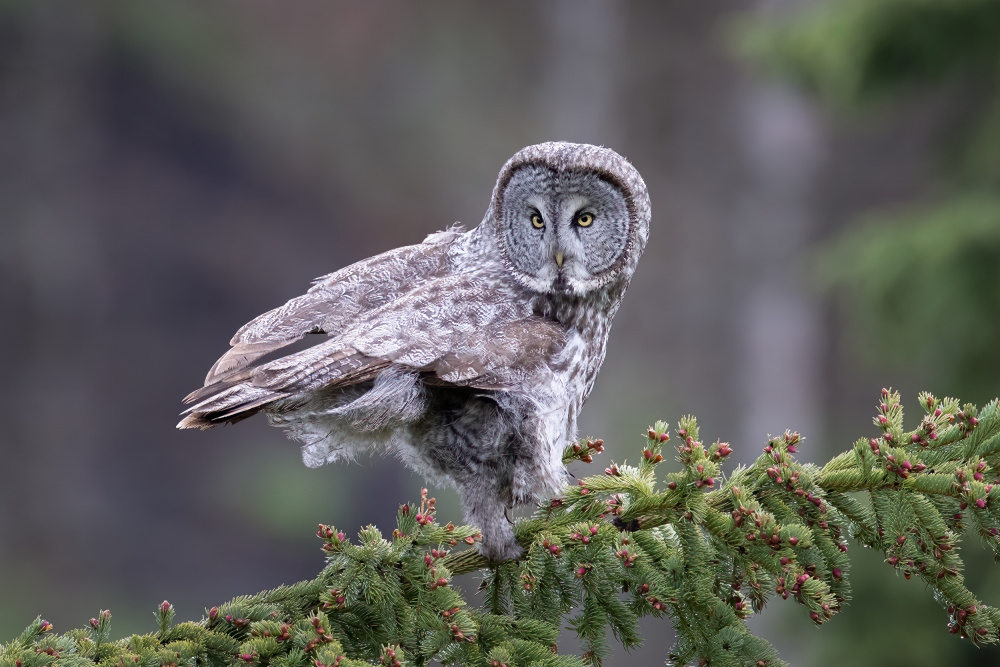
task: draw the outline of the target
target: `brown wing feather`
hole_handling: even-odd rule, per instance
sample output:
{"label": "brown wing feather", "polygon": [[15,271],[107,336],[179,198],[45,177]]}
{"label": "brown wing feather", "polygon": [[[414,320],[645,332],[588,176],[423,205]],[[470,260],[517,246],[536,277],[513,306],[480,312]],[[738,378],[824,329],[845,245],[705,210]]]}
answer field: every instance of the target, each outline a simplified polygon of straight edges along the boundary
{"label": "brown wing feather", "polygon": [[192,393],[185,400],[193,405],[184,412],[188,415],[178,424],[178,428],[207,428],[225,422],[233,423],[254,414],[275,401],[288,398],[304,390],[321,386],[332,388],[350,385],[372,379],[390,363],[385,360],[372,358],[351,349],[339,350],[329,354],[317,353],[314,347],[264,365],[233,372],[219,381]]}
{"label": "brown wing feather", "polygon": [[[460,274],[427,279],[376,308],[357,313],[356,300],[346,299],[334,303],[318,301],[325,296],[319,289],[257,319],[233,339],[240,341],[215,367],[206,386],[190,394],[185,401],[193,404],[179,427],[207,428],[218,423],[239,420],[279,400],[319,389],[344,387],[370,380],[391,364],[425,373],[429,383],[458,385],[498,391],[523,386],[545,368],[545,362],[565,341],[565,330],[556,322],[531,314],[529,303],[496,293],[496,285],[483,278]],[[346,301],[343,310],[355,313],[349,325],[313,347],[265,362],[260,359],[268,351],[279,350],[316,327],[315,318],[307,330],[303,313],[333,313]],[[270,329],[262,324],[276,322]]]}
{"label": "brown wing feather", "polygon": [[282,306],[261,315],[242,327],[230,341],[231,348],[212,367],[205,378],[205,386],[211,385],[234,371],[247,367],[263,357],[300,340],[310,333],[325,333],[334,336],[349,328],[362,315],[398,299],[423,282],[435,278],[447,270],[447,250],[457,233],[448,232],[434,235],[423,243],[396,249],[359,262],[316,280],[313,287],[305,294],[291,300]]}

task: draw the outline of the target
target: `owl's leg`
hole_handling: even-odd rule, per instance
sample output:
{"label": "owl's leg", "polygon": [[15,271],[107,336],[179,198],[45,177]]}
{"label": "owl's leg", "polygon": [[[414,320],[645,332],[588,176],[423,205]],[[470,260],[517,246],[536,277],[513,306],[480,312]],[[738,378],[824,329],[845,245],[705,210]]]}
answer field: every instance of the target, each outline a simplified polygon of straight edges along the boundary
{"label": "owl's leg", "polygon": [[564,447],[564,433],[552,428],[552,424],[537,416],[526,420],[522,426],[519,439],[512,451],[511,494],[514,505],[528,504],[542,501],[560,492],[567,483],[567,472],[562,462],[562,454]]}
{"label": "owl's leg", "polygon": [[477,478],[458,482],[458,486],[466,522],[479,527],[482,532],[482,540],[479,551],[492,562],[499,562],[520,557],[524,551],[515,539],[511,523],[506,516],[510,503],[504,500],[504,495],[494,485]]}
{"label": "owl's leg", "polygon": [[494,562],[520,557],[522,550],[514,538],[513,529],[506,516],[506,510],[512,506],[512,474],[514,457],[511,450],[517,440],[516,429],[510,425],[521,421],[499,413],[497,401],[466,389],[433,389],[430,394],[431,404],[426,421],[415,425],[408,440],[415,445],[398,444],[397,448],[406,463],[431,478],[450,481],[459,492],[466,523],[477,526],[483,535],[479,551]]}

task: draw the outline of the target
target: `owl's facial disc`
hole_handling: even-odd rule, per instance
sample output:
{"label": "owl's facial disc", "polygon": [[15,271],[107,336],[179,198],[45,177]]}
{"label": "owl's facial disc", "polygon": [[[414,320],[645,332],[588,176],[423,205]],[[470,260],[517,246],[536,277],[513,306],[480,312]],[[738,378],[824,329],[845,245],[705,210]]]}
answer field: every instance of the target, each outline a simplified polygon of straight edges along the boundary
{"label": "owl's facial disc", "polygon": [[558,172],[545,166],[532,165],[519,168],[511,177],[504,191],[501,232],[507,257],[517,277],[529,288],[537,292],[584,294],[609,282],[620,269],[622,256],[628,244],[631,223],[626,199],[616,186],[594,173],[568,171]]}

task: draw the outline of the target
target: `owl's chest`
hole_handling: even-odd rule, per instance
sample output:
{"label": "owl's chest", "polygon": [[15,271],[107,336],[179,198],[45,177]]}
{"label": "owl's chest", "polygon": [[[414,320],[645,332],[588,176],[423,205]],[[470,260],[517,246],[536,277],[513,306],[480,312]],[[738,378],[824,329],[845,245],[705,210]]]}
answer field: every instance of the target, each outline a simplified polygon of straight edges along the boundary
{"label": "owl's chest", "polygon": [[552,369],[566,388],[566,394],[579,410],[590,393],[604,358],[608,331],[605,327],[595,326],[578,328],[574,326],[568,329],[565,344],[553,360]]}
{"label": "owl's chest", "polygon": [[616,304],[606,294],[592,295],[585,298],[567,296],[556,298],[549,297],[537,299],[533,305],[535,315],[545,317],[559,323],[565,334],[562,345],[553,352],[547,366],[563,388],[565,398],[571,413],[577,413],[589,395],[603,361],[611,322]]}

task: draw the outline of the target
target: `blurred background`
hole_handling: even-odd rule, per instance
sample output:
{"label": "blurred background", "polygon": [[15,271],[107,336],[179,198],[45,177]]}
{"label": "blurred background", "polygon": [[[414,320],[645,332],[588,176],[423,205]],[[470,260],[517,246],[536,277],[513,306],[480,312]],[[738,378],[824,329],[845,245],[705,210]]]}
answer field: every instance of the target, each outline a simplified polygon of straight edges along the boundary
{"label": "blurred background", "polygon": [[[647,425],[696,413],[707,438],[731,441],[741,462],[755,459],[769,434],[798,429],[808,438],[800,457],[820,462],[874,432],[871,419],[882,386],[899,387],[913,417],[920,388],[982,404],[1000,391],[1000,1],[896,0],[735,1],[573,0],[487,2],[182,0],[165,3],[0,0],[0,443],[0,641],[7,641],[40,613],[63,632],[110,607],[116,636],[152,630],[154,606],[167,597],[183,619],[197,619],[212,604],[315,575],[324,563],[313,532],[320,521],[352,534],[369,522],[391,531],[397,505],[417,498],[422,482],[389,457],[311,471],[302,467],[296,446],[259,419],[204,433],[174,430],[183,395],[196,388],[239,325],[302,292],[313,278],[392,247],[414,243],[454,222],[479,223],[500,165],[520,147],[548,139],[608,145],[632,160],[649,185],[654,214],[650,243],[613,330],[605,366],[583,416],[582,431],[609,443],[599,465],[637,455]],[[793,665],[841,665],[848,645],[853,665],[997,665],[1000,651],[974,648],[946,632],[946,617],[917,580],[903,581],[874,554],[853,548],[855,602],[820,631],[793,602],[774,601],[753,624]],[[972,544],[966,550],[971,586],[992,604],[1000,603],[1000,572]],[[662,664],[672,640],[668,626],[648,620],[646,647],[611,664]],[[461,517],[453,491],[433,488],[445,520]]]}

